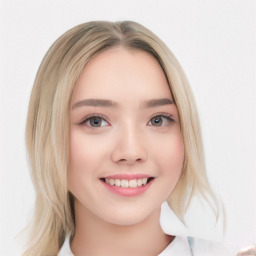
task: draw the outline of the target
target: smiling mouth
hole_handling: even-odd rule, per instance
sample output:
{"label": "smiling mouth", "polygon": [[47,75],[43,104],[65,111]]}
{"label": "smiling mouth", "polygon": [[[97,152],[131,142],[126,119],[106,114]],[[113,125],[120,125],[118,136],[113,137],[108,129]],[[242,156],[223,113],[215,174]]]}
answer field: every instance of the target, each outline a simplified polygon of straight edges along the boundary
{"label": "smiling mouth", "polygon": [[154,178],[155,177],[147,177],[149,178],[133,179],[129,180],[125,179],[118,179],[104,178],[100,178],[100,180],[111,186],[127,188],[133,188],[142,187],[150,183]]}

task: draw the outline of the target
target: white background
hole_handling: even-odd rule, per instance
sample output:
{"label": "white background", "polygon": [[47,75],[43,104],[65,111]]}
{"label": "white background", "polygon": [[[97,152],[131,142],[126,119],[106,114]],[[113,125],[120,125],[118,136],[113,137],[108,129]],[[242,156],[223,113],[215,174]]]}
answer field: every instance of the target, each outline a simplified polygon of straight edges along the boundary
{"label": "white background", "polygon": [[[163,39],[180,61],[190,81],[195,94],[201,118],[208,175],[212,185],[223,201],[226,209],[227,219],[226,243],[233,251],[252,242],[256,243],[256,134],[256,81],[255,77],[256,67],[256,1],[250,0],[140,0],[71,1],[63,0],[36,1],[0,0],[0,136],[0,255],[15,255],[17,246],[14,238],[27,223],[32,213],[34,194],[27,167],[24,140],[24,131],[27,107],[30,92],[36,72],[42,58],[54,40],[71,27],[89,20],[133,20],[141,23],[150,29]],[[198,214],[194,210],[194,219]],[[197,218],[199,227],[201,221]]]}

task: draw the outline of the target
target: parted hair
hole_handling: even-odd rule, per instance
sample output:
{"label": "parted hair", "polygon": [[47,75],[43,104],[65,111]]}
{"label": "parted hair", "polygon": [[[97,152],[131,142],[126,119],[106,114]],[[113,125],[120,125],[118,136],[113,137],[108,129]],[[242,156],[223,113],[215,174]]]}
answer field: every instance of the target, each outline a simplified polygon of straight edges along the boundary
{"label": "parted hair", "polygon": [[122,47],[126,49],[145,51],[153,56],[159,63],[167,79],[173,98],[178,110],[184,144],[185,156],[182,173],[178,183],[167,200],[170,206],[177,216],[182,220],[192,198],[196,195],[201,195],[211,205],[214,212],[218,216],[218,208],[216,199],[209,185],[206,174],[199,120],[193,95],[185,75],[179,63],[173,54],[168,48],[158,37],[145,27],[135,22],[129,21],[118,22],[98,21],[93,21],[76,26],[65,33],[53,43],[43,59],[37,73],[31,94],[26,125],[26,142],[30,171],[36,194],[36,200],[33,220],[30,225],[30,232],[31,236],[24,256],[56,255],[64,241],[66,234],[74,234],[75,226],[72,198],[67,187],[67,174],[69,163],[69,150],[70,104],[74,87],[82,71],[90,60],[102,52],[115,47]]}

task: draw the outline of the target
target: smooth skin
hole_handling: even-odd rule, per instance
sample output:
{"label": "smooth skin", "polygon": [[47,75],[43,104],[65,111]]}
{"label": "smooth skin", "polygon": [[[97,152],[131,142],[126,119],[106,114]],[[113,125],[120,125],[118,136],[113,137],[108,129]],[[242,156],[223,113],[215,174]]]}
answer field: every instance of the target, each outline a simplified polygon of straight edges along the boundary
{"label": "smooth skin", "polygon": [[[182,172],[184,157],[184,146],[180,128],[178,112],[173,100],[165,75],[156,59],[147,53],[139,50],[129,50],[119,47],[101,53],[89,62],[82,73],[75,87],[72,98],[70,114],[70,161],[68,175],[68,187],[74,198],[75,218],[76,228],[74,238],[71,243],[71,250],[77,256],[93,255],[154,256],[159,254],[174,238],[163,233],[159,221],[161,204],[166,200],[176,186]],[[102,181],[104,177],[126,174],[147,175],[153,178],[148,189],[141,194],[133,196],[124,196],[114,193],[106,188]]]}

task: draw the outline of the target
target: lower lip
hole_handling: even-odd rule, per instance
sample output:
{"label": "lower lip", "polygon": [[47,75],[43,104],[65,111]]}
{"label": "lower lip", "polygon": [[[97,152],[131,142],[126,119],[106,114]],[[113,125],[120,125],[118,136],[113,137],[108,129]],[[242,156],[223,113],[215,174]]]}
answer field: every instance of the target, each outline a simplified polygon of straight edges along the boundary
{"label": "lower lip", "polygon": [[129,197],[136,196],[143,194],[151,185],[153,183],[154,179],[153,179],[145,185],[139,187],[133,188],[128,188],[130,187],[124,188],[126,187],[112,186],[110,185],[101,180],[100,180],[105,187],[110,191],[118,195],[123,196]]}

